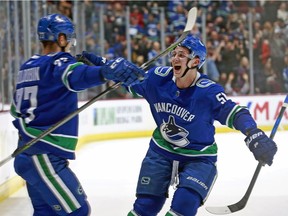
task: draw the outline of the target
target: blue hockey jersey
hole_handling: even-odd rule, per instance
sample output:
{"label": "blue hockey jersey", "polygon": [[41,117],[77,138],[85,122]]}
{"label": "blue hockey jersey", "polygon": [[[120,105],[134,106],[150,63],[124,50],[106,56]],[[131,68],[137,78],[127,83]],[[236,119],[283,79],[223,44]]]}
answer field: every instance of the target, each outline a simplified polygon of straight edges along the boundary
{"label": "blue hockey jersey", "polygon": [[[18,74],[16,87],[11,108],[11,114],[16,118],[13,122],[14,126],[18,129],[21,139],[27,142],[36,137],[59,121],[63,119],[78,108],[77,92],[96,85],[104,83],[102,76],[99,72],[100,68],[96,66],[90,67],[81,63],[76,61],[75,58],[68,53],[62,52],[45,55],[34,55],[22,65]],[[75,158],[74,152],[77,144],[78,128],[78,116],[76,116],[33,145],[26,151],[40,154],[43,153],[52,153],[61,157],[71,159]]]}
{"label": "blue hockey jersey", "polygon": [[207,76],[198,72],[195,81],[189,88],[181,89],[177,87],[173,76],[172,67],[154,67],[149,70],[147,77],[142,83],[129,88],[132,93],[143,97],[148,101],[154,119],[157,125],[150,142],[150,147],[156,151],[169,157],[176,160],[188,160],[192,158],[199,158],[203,157],[214,162],[217,160],[217,145],[214,138],[215,132],[215,128],[213,124],[215,120],[233,129],[233,118],[237,112],[245,108],[238,105],[234,102],[226,98],[223,87],[210,80]]}

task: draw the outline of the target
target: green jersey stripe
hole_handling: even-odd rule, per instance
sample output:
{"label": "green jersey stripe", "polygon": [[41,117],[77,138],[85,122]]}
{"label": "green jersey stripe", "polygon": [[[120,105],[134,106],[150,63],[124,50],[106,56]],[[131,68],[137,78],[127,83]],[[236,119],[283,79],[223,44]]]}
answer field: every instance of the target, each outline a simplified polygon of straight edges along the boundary
{"label": "green jersey stripe", "polygon": [[[72,152],[76,149],[77,141],[78,143],[78,138],[74,136],[69,136],[62,134],[49,134],[42,138],[41,141],[60,149],[65,151]],[[19,118],[21,127],[24,133],[26,133],[28,137],[34,138],[38,137],[44,131],[36,129],[35,128],[27,127],[23,120],[24,119]]]}
{"label": "green jersey stripe", "polygon": [[201,150],[197,150],[184,148],[173,148],[172,144],[166,141],[162,136],[158,128],[154,130],[153,135],[153,140],[156,145],[161,148],[167,151],[172,153],[189,157],[209,156],[216,156],[218,148],[216,142],[213,143],[209,146],[204,146],[206,147]]}
{"label": "green jersey stripe", "polygon": [[238,112],[242,109],[245,109],[245,107],[237,105],[234,106],[234,107],[228,115],[226,120],[226,124],[229,128],[234,129],[235,129],[233,124],[234,120],[234,118],[237,112]]}

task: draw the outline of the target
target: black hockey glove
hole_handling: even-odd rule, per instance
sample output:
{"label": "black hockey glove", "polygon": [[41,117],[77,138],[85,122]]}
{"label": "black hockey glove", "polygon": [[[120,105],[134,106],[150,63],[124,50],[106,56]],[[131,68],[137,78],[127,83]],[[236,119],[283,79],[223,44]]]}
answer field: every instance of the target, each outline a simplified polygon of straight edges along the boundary
{"label": "black hockey glove", "polygon": [[95,54],[85,51],[84,50],[81,54],[77,54],[75,57],[77,61],[82,62],[85,64],[92,66],[101,66],[105,65],[105,64],[107,61],[107,59],[103,57],[95,55]]}
{"label": "black hockey glove", "polygon": [[245,139],[246,144],[249,148],[250,150],[253,154],[256,160],[265,164],[268,164],[270,167],[273,162],[273,158],[277,151],[277,147],[275,142],[271,139],[261,130],[257,128],[251,130]]}

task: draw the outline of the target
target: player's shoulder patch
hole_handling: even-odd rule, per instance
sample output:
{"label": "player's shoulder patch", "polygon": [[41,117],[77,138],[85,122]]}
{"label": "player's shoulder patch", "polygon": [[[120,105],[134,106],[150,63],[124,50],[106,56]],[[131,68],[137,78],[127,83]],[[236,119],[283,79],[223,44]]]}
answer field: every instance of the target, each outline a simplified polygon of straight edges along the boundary
{"label": "player's shoulder patch", "polygon": [[215,84],[215,82],[209,79],[205,78],[203,78],[199,79],[196,83],[196,87],[197,86],[201,88],[205,88],[213,84]]}
{"label": "player's shoulder patch", "polygon": [[171,67],[164,67],[166,66],[162,67],[161,66],[159,67],[154,68],[154,70],[153,70],[155,74],[163,77],[167,76],[173,68]]}

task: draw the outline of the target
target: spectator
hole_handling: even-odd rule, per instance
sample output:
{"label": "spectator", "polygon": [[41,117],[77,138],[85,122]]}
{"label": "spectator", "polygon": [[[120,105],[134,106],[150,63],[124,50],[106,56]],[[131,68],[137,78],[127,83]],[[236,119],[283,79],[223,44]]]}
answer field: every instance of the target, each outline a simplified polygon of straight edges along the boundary
{"label": "spectator", "polygon": [[220,73],[217,66],[216,61],[219,58],[221,49],[225,46],[225,45],[224,41],[221,41],[221,43],[215,49],[209,42],[208,40],[207,45],[207,51],[208,49],[207,56],[206,64],[207,66],[207,74],[209,78],[216,82],[219,82],[220,77]]}
{"label": "spectator", "polygon": [[56,1],[57,5],[57,10],[62,14],[68,17],[73,20],[73,10],[72,12],[73,6],[73,1],[63,0],[58,0],[60,1]]}
{"label": "spectator", "polygon": [[288,13],[287,2],[283,2],[285,1],[281,2],[277,11],[277,18],[282,20],[284,23],[288,24]]}
{"label": "spectator", "polygon": [[225,86],[226,90],[226,93],[232,95],[236,96],[237,95],[243,95],[248,94],[249,90],[249,61],[247,57],[245,56],[241,58],[240,65],[233,71],[229,74],[228,79],[228,80]]}
{"label": "spectator", "polygon": [[263,37],[270,38],[271,38],[272,35],[274,30],[272,23],[273,22],[267,21],[265,22],[264,22],[262,26],[263,30]]}
{"label": "spectator", "polygon": [[276,21],[277,19],[277,12],[279,7],[280,1],[270,0],[266,0],[265,2],[264,0],[263,9],[263,21],[270,21],[272,23]]}
{"label": "spectator", "polygon": [[259,57],[261,60],[261,62],[264,66],[269,58],[270,58],[271,54],[270,43],[267,35],[264,35],[263,38],[261,45],[261,53]]}
{"label": "spectator", "polygon": [[132,10],[130,14],[130,18],[133,18],[131,17],[135,18],[136,21],[137,19],[137,24],[142,28],[144,28],[144,17],[143,13],[135,3],[132,7]]}
{"label": "spectator", "polygon": [[288,92],[288,53],[287,53],[284,58],[284,61],[285,65],[282,72],[284,84],[285,91]]}
{"label": "spectator", "polygon": [[143,35],[139,35],[133,39],[132,42],[132,62],[136,62],[136,60],[137,56],[142,55],[144,56],[144,61],[147,61],[148,59],[148,53],[151,48],[151,44],[152,44],[151,40],[149,40],[147,36]]}
{"label": "spectator", "polygon": [[183,7],[183,3],[181,2],[176,2],[172,10],[174,11],[170,12],[169,20],[172,27],[172,32],[176,33],[176,35],[184,29],[186,24],[186,18],[187,10]]}
{"label": "spectator", "polygon": [[160,35],[158,23],[159,23],[158,19],[157,19],[155,14],[151,13],[149,13],[147,17],[147,20],[145,20],[145,33],[147,36],[149,40],[155,41],[159,41],[160,37]]}
{"label": "spectator", "polygon": [[217,68],[221,71],[220,76],[220,80],[219,82],[223,85],[225,85],[228,78],[228,74],[235,68],[238,66],[237,51],[235,47],[235,44],[229,39],[221,50],[220,55],[220,63],[218,63],[219,68]]}
{"label": "spectator", "polygon": [[270,41],[271,52],[272,66],[279,79],[282,80],[282,70],[284,66],[284,59],[286,48],[286,44],[287,44],[284,38],[281,30],[279,26],[275,24],[274,32]]}
{"label": "spectator", "polygon": [[[156,56],[161,52],[161,46],[159,42],[158,41],[154,41],[152,44],[152,48],[148,53],[148,60],[150,60],[154,58]],[[162,61],[162,60],[160,57],[158,60],[154,62],[151,66],[159,66],[163,64]]]}
{"label": "spectator", "polygon": [[108,1],[107,4],[107,9],[105,13],[105,24],[109,26],[107,34],[108,38],[113,39],[113,35],[116,34],[125,35],[126,26],[125,25],[125,9],[124,11],[125,2],[113,1]]}
{"label": "spectator", "polygon": [[[282,83],[278,74],[273,67],[273,63],[271,58],[269,58],[266,63],[264,67],[264,71],[266,76],[266,81],[265,86],[266,84],[266,89],[265,93],[280,93],[282,90]],[[282,74],[281,75],[282,77]]]}
{"label": "spectator", "polygon": [[144,65],[144,56],[142,55],[140,55],[136,57],[136,61],[135,64],[140,67],[143,63]]}
{"label": "spectator", "polygon": [[142,25],[139,25],[139,21],[138,21],[137,17],[133,16],[130,16],[130,20],[129,35],[132,37],[134,37],[140,34],[143,34],[144,33],[144,29],[140,26]]}

